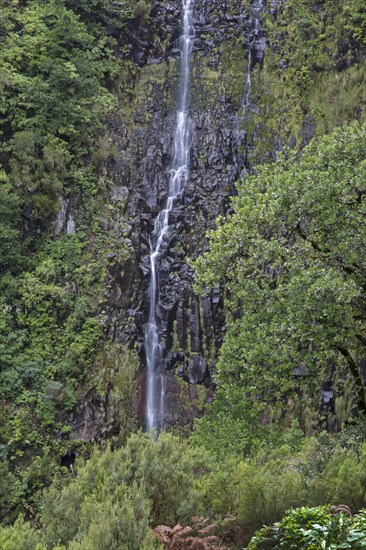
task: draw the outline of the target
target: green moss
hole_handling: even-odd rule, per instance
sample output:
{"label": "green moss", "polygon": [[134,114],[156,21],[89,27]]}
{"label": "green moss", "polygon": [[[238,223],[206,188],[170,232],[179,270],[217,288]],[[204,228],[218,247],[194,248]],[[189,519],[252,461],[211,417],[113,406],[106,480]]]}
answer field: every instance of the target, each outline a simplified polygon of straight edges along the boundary
{"label": "green moss", "polygon": [[173,100],[172,93],[174,86],[166,88],[165,84],[168,82],[174,83],[178,77],[178,65],[176,61],[170,60],[169,63],[149,64],[137,70],[135,76],[131,81],[131,73],[127,73],[128,83],[123,78],[119,83],[121,105],[125,124],[130,128],[134,128],[136,114],[139,113],[139,125],[148,125],[151,121],[152,112],[150,103],[155,94],[155,90],[159,87],[164,90],[163,94],[167,107],[172,106]]}
{"label": "green moss", "polygon": [[180,378],[176,378],[181,389],[180,394],[180,402],[183,408],[188,411],[195,408],[202,412],[205,406],[207,397],[207,390],[204,386],[200,385],[195,385],[192,392],[192,385]]}
{"label": "green moss", "polygon": [[243,38],[242,36],[221,42],[219,51],[213,47],[209,57],[202,58],[198,55],[195,56],[193,64],[192,87],[192,103],[197,110],[202,109],[213,108],[218,97],[224,97],[238,108],[240,107],[247,63],[245,57],[245,51],[243,48]]}
{"label": "green moss", "polygon": [[[335,2],[326,1],[322,6],[315,6],[311,0],[289,1],[279,6],[276,19],[273,23],[268,11],[263,13],[269,40],[269,46],[266,51],[263,70],[256,68],[252,71],[251,101],[258,107],[259,116],[252,112],[247,113],[247,127],[249,140],[252,144],[251,159],[253,165],[272,157],[280,145],[287,144],[301,148],[308,140],[312,132],[306,131],[306,126],[311,126],[315,134],[320,135],[332,131],[335,127],[349,122],[355,119],[365,120],[366,87],[365,82],[365,57],[362,49],[359,25],[363,26],[355,0],[345,4],[339,0]],[[355,15],[354,23],[349,22],[348,31],[344,31],[344,21],[349,19],[346,14],[351,9]],[[355,35],[360,36],[356,41]]]}

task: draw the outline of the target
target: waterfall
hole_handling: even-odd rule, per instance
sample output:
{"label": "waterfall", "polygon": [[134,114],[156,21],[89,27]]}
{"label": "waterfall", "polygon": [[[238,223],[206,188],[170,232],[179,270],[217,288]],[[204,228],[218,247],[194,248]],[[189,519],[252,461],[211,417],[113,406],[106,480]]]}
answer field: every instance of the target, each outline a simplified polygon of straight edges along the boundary
{"label": "waterfall", "polygon": [[[264,0],[252,0],[251,4],[249,24],[249,31],[246,37],[247,61],[247,65],[242,100],[240,110],[237,114],[235,123],[236,129],[236,141],[240,148],[244,146],[245,156],[248,156],[247,137],[247,133],[248,111],[250,107],[250,98],[252,83],[251,73],[253,66],[253,50],[258,44],[259,40],[259,32],[260,14],[264,6]],[[238,172],[240,177],[246,177],[248,159],[245,159],[242,153],[236,153],[236,163],[239,170]]]}
{"label": "waterfall", "polygon": [[149,312],[148,321],[145,327],[145,348],[147,372],[146,385],[146,427],[148,431],[155,429],[160,430],[163,426],[164,410],[165,378],[162,370],[164,346],[160,339],[157,315],[157,309],[159,305],[159,258],[166,249],[169,238],[169,215],[176,199],[184,189],[188,178],[189,140],[190,119],[188,113],[188,100],[190,77],[190,57],[193,41],[194,30],[192,22],[192,7],[194,0],[183,0],[183,32],[181,38],[181,60],[179,90],[179,96],[174,143],[174,155],[170,171],[170,178],[167,202],[165,207],[158,215],[150,241],[150,282],[148,294],[149,300]]}
{"label": "waterfall", "polygon": [[243,97],[241,107],[241,114],[238,120],[238,129],[242,129],[246,130],[247,114],[250,102],[250,97],[252,81],[251,82],[252,59],[252,44],[257,40],[259,29],[259,17],[263,7],[263,0],[253,0],[251,7],[251,18],[250,22],[252,28],[247,39],[248,54],[246,76],[245,80]]}

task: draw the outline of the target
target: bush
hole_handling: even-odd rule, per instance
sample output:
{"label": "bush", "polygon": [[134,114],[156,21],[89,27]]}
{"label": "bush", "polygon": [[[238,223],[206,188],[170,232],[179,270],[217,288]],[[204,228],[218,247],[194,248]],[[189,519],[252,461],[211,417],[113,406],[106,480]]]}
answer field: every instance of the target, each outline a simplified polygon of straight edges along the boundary
{"label": "bush", "polygon": [[26,523],[21,519],[18,519],[13,526],[0,528],[0,548],[3,550],[46,550],[46,546],[44,544],[40,533],[31,528],[30,524]]}
{"label": "bush", "polygon": [[204,455],[196,453],[188,448],[187,444],[168,434],[161,434],[157,441],[146,434],[139,433],[131,436],[123,448],[113,451],[109,448],[103,451],[96,449],[90,460],[77,468],[78,476],[60,491],[56,485],[46,491],[43,506],[43,520],[47,545],[63,544],[74,550],[107,550],[123,548],[134,550],[155,548],[150,525],[164,524],[173,525],[181,519],[188,519],[198,511],[199,496],[195,486],[196,478],[206,472]]}
{"label": "bush", "polygon": [[366,443],[361,446],[359,453],[352,451],[345,451],[341,449],[337,449],[326,465],[323,473],[312,481],[311,486],[315,499],[320,503],[325,502],[335,504],[341,502],[350,507],[353,512],[356,512],[366,504],[365,497],[366,475]]}
{"label": "bush", "polygon": [[289,512],[280,523],[276,523],[272,527],[261,529],[252,539],[247,550],[274,549],[294,550],[303,549],[313,550],[320,549],[328,550],[345,549],[356,549],[360,550],[366,548],[366,510],[353,518],[341,513],[332,516],[330,507],[307,508],[303,507]]}

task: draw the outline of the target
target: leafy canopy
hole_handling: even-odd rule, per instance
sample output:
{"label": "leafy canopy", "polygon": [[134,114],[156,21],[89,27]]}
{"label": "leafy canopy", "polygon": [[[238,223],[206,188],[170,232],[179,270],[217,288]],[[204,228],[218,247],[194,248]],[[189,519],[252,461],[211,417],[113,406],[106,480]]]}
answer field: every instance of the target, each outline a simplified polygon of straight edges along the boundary
{"label": "leafy canopy", "polygon": [[365,405],[364,383],[360,375],[360,361],[364,358],[366,341],[365,279],[366,211],[366,126],[356,123],[310,144],[299,162],[291,151],[281,155],[277,162],[260,167],[257,174],[238,184],[238,196],[232,200],[233,213],[225,219],[219,219],[217,229],[209,234],[211,245],[210,250],[196,261],[196,284],[201,290],[223,282],[229,294],[228,307],[235,315],[229,322],[217,369],[216,378],[225,408],[234,408],[233,399],[253,399],[257,405],[278,403],[301,390],[316,396],[322,382],[330,378],[335,369],[349,369],[352,373],[361,404]]}
{"label": "leafy canopy", "polygon": [[366,535],[365,528],[366,514],[364,510],[352,518],[342,512],[334,515],[331,514],[330,506],[311,508],[304,507],[288,512],[282,521],[269,528],[263,528],[252,538],[247,550],[258,550],[262,548],[272,549],[281,548],[288,550],[294,550],[301,548],[310,550],[320,548],[332,550],[343,549],[356,549],[361,550],[366,548]]}

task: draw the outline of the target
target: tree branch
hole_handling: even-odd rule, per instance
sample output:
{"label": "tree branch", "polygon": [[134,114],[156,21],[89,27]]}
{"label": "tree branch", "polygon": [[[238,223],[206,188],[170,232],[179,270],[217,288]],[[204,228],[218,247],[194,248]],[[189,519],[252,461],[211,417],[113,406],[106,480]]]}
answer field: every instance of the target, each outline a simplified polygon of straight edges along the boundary
{"label": "tree branch", "polygon": [[362,345],[366,346],[366,338],[363,336],[359,334],[357,334],[356,337]]}
{"label": "tree branch", "polygon": [[348,350],[342,345],[338,345],[337,348],[346,360],[349,367],[350,371],[353,376],[355,384],[355,388],[358,395],[358,404],[360,409],[366,412],[366,407],[365,390],[364,385],[362,381],[357,363],[354,360],[352,356]]}

